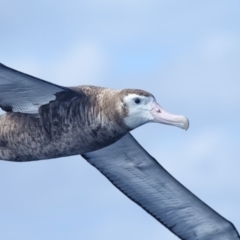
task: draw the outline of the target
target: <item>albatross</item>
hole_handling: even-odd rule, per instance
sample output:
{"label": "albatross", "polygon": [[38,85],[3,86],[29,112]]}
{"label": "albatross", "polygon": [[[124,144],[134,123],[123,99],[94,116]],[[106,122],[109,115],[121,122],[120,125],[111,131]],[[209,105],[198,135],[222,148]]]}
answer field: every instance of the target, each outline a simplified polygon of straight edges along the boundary
{"label": "albatross", "polygon": [[184,116],[170,114],[159,105],[152,94],[142,90],[133,89],[115,90],[106,88],[91,86],[63,87],[34,77],[0,64],[0,108],[7,113],[0,115],[0,160],[21,162],[55,158],[74,155],[80,155],[96,168],[114,185],[129,198],[141,207],[172,232],[181,239],[190,240],[239,240],[240,236],[233,224],[212,209],[187,189],[172,176],[135,140],[130,131],[144,124],[152,122],[175,126],[187,130],[189,126],[189,120]]}

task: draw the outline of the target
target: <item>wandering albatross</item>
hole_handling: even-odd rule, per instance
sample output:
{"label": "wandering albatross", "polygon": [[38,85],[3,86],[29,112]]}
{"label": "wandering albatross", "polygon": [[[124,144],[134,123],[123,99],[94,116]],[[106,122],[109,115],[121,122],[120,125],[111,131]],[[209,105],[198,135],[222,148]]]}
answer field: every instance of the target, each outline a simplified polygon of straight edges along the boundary
{"label": "wandering albatross", "polygon": [[63,87],[25,74],[0,64],[0,106],[6,113],[0,116],[0,159],[3,160],[20,162],[54,158],[79,154],[104,175],[122,192],[156,219],[181,239],[190,240],[239,240],[240,237],[234,225],[216,212],[198,198],[171,176],[153,157],[148,154],[129,132],[134,129],[148,122],[154,122],[176,126],[187,130],[189,125],[188,119],[183,116],[172,115],[158,105],[154,96],[146,91],[133,89],[116,90],[92,86]]}

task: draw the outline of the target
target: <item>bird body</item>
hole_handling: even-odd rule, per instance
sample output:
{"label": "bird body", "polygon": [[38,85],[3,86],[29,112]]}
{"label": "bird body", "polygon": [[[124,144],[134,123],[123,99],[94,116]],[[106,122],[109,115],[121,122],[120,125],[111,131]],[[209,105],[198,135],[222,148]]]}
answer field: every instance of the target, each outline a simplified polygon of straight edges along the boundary
{"label": "bird body", "polygon": [[26,161],[46,159],[81,154],[102,148],[118,140],[129,131],[128,127],[118,120],[119,118],[109,111],[109,106],[103,109],[100,103],[104,102],[104,98],[110,98],[109,89],[90,86],[74,87],[72,92],[64,92],[57,94],[56,100],[52,101],[48,104],[40,106],[38,114],[34,114],[17,112],[8,112],[0,116],[0,159],[14,161]]}
{"label": "bird body", "polygon": [[189,125],[188,119],[184,116],[170,114],[159,105],[153,95],[143,90],[132,89],[116,90],[92,86],[64,87],[47,82],[17,71],[0,64],[0,106],[6,113],[0,116],[0,159],[19,162],[54,158],[75,155],[79,154],[111,181],[117,188],[181,239],[190,240],[239,240],[240,237],[234,225],[212,209],[193,194],[174,178],[150,155],[136,141],[129,132],[134,129],[146,123],[153,122],[176,126],[187,130]]}

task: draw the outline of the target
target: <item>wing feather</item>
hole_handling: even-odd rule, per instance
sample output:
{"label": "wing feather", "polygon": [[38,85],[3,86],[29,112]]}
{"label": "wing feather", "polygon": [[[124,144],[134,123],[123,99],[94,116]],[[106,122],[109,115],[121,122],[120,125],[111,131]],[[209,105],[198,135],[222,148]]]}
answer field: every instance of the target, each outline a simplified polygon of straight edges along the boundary
{"label": "wing feather", "polygon": [[49,103],[49,101],[56,99],[56,94],[62,92],[71,92],[73,91],[65,87],[59,86],[26,74],[15,70],[8,67],[0,63],[0,106],[4,111],[11,112],[18,112],[35,114],[38,113],[38,110],[41,105]]}
{"label": "wing feather", "polygon": [[112,182],[115,186],[132,200],[139,205],[181,239],[190,240],[235,240],[240,239],[239,235],[233,224],[225,219],[199,199],[174,178],[152,157],[144,150],[130,134],[127,135],[115,143],[105,148],[82,155],[87,161],[95,167]]}

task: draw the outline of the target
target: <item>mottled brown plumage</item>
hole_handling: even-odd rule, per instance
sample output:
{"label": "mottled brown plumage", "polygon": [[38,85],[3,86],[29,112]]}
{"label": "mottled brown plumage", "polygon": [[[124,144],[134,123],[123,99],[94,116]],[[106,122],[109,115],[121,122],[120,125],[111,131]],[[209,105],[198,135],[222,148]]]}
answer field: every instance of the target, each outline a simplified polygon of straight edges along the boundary
{"label": "mottled brown plumage", "polygon": [[118,140],[130,130],[124,123],[123,119],[127,112],[123,104],[119,109],[123,95],[134,92],[134,90],[121,91],[92,86],[80,86],[76,87],[71,87],[72,92],[60,92],[56,94],[56,99],[51,101],[47,104],[42,105],[39,109],[39,113],[34,115],[30,114],[14,112],[8,112],[0,117],[0,159],[16,161],[26,161],[60,157],[80,154],[102,148]]}
{"label": "mottled brown plumage", "polygon": [[120,93],[122,97],[126,96],[130,94],[134,94],[147,97],[153,97],[154,99],[154,96],[150,93],[143,90],[137,89],[124,89],[120,91]]}

